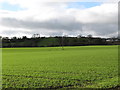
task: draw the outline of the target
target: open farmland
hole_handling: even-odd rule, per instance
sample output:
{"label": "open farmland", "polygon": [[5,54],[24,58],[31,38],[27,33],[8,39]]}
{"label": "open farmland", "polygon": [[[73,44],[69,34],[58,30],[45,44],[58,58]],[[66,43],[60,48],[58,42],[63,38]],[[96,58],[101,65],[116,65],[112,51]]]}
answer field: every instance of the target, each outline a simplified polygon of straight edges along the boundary
{"label": "open farmland", "polygon": [[3,48],[3,63],[2,61],[3,69],[2,67],[3,73],[3,79],[2,84],[3,82],[3,88],[112,88],[117,86],[118,84],[118,46],[79,46],[77,47],[64,47],[64,50],[61,49],[61,47],[54,47],[34,48]]}

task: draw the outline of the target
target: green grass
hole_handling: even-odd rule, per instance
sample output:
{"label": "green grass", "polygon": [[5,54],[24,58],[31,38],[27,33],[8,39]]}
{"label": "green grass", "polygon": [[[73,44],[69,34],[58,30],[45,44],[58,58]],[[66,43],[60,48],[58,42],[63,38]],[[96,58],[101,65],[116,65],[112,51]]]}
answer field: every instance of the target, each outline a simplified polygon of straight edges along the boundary
{"label": "green grass", "polygon": [[80,46],[76,47],[63,47],[66,49],[62,51],[61,47],[55,47],[35,48],[3,48],[3,60],[2,64],[3,68],[2,67],[3,73],[3,88],[112,88],[117,86],[118,84],[118,46]]}

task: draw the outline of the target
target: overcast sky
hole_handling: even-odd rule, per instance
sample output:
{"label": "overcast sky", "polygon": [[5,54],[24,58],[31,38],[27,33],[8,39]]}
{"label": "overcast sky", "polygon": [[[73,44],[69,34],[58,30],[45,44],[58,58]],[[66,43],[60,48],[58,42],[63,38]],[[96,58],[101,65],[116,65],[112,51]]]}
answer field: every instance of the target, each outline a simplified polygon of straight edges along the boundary
{"label": "overcast sky", "polygon": [[29,37],[31,37],[33,34],[38,33],[42,36],[49,36],[66,35],[70,36],[85,35],[92,34],[93,36],[104,37],[112,37],[117,36],[118,32],[118,23],[117,25],[118,19],[118,4],[116,3],[96,2],[42,2],[39,0],[0,0],[0,36],[9,37],[18,36],[16,37],[21,37],[25,35]]}

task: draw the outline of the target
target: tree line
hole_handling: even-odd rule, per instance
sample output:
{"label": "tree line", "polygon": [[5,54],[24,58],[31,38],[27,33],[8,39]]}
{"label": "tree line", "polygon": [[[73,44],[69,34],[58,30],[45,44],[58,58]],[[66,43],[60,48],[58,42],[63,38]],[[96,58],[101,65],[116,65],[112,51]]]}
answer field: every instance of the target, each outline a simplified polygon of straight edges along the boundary
{"label": "tree line", "polygon": [[21,37],[23,38],[11,37],[13,38],[3,37],[2,40],[2,47],[48,47],[63,46],[78,46],[93,45],[120,45],[120,40],[117,38],[104,38],[96,37],[92,37],[92,35],[88,35],[87,37],[80,36],[74,37],[63,36],[62,38],[62,36],[48,37],[33,37],[29,38],[26,36]]}

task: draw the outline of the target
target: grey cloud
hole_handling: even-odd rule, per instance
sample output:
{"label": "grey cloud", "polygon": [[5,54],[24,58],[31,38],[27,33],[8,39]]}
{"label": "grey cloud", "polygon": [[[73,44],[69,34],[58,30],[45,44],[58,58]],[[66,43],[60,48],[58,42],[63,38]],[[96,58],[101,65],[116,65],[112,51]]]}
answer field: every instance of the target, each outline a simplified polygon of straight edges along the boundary
{"label": "grey cloud", "polygon": [[50,20],[39,22],[41,21],[28,21],[18,20],[14,18],[2,18],[1,23],[2,25],[10,27],[18,28],[22,28],[35,29],[42,29],[40,28],[49,29],[57,30],[55,29],[60,30],[71,30],[69,31],[75,30],[79,30],[77,29],[81,30],[82,23],[81,25],[81,23],[76,21],[75,19],[67,18],[52,19]]}
{"label": "grey cloud", "polygon": [[[92,24],[88,24],[84,25],[84,26],[86,30],[86,31],[90,31],[94,32],[97,36],[108,36],[109,34],[116,33],[118,30],[118,25],[115,23],[107,24],[109,23],[90,23]],[[84,31],[84,30],[83,29],[83,31]]]}
{"label": "grey cloud", "polygon": [[16,34],[26,34],[27,36],[27,34],[31,35],[31,32],[27,31],[25,31],[18,29],[20,30],[16,29],[10,29],[8,30],[3,30],[0,34],[5,35],[9,36],[7,37],[12,36],[16,36]]}
{"label": "grey cloud", "polygon": [[8,35],[13,35],[19,32],[15,30],[5,30],[2,32],[0,33],[2,34],[5,35],[3,34]]}
{"label": "grey cloud", "polygon": [[[109,36],[111,34],[116,33],[118,29],[117,30],[117,26],[116,22],[110,22],[108,23],[104,22],[106,23],[102,22],[104,23],[99,23],[99,21],[95,23],[89,23],[83,24],[77,21],[72,17],[60,17],[62,18],[58,18],[45,21],[30,21],[20,20],[13,18],[2,18],[1,23],[1,25],[5,25],[4,26],[16,28],[16,30],[17,31],[12,31],[4,32],[10,34],[10,33],[14,34],[20,32],[27,34],[29,34],[29,36],[32,32],[33,34],[37,32],[37,33],[41,33],[48,35],[53,35],[51,36],[58,35],[62,35],[63,33],[64,32],[69,35],[74,35],[81,34],[85,32],[89,32],[87,33],[90,34],[90,32],[94,32],[96,34],[94,35],[101,36]],[[26,32],[18,30],[17,29],[18,28],[23,28],[31,30],[31,32]],[[81,32],[81,33],[77,33],[77,32]]]}

